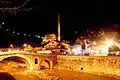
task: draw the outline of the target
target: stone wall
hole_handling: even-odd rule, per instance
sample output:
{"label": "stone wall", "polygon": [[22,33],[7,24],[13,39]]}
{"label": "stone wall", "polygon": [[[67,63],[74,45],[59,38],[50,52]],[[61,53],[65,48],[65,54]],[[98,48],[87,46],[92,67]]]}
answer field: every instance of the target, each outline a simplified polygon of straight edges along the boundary
{"label": "stone wall", "polygon": [[84,72],[91,73],[99,75],[105,74],[108,75],[120,76],[120,57],[114,56],[98,56],[100,57],[96,56],[68,56],[58,55],[57,58],[58,63],[57,64],[55,67],[56,69],[63,70],[75,71],[80,72]]}

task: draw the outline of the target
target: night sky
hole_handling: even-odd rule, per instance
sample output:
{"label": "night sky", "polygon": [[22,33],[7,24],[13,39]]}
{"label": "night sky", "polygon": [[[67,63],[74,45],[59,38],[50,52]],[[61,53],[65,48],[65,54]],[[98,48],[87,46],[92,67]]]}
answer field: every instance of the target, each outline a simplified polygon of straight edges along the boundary
{"label": "night sky", "polygon": [[[64,1],[54,1],[56,2],[50,1],[45,1],[35,0],[31,0],[27,5],[22,8],[32,8],[32,10],[24,11],[25,10],[16,13],[16,15],[11,13],[4,12],[0,12],[0,20],[4,22],[5,23],[4,26],[6,28],[14,29],[16,31],[21,33],[22,34],[26,33],[27,34],[40,34],[38,35],[43,36],[47,33],[53,33],[57,34],[57,14],[60,13],[61,17],[61,33],[64,39],[71,40],[75,40],[76,35],[78,35],[74,32],[76,31],[80,33],[81,33],[85,30],[89,28],[89,29],[102,28],[108,27],[113,28],[114,28],[116,24],[119,31],[120,17],[119,5],[115,4],[109,4],[97,2],[97,3],[90,2],[84,3],[86,2],[80,2],[68,1],[70,2]],[[22,38],[18,40],[22,40],[24,43],[24,39],[26,38],[20,37]],[[10,37],[11,41],[8,43],[16,41],[11,38]],[[20,2],[16,2],[16,5],[18,5],[18,3],[22,4],[22,0],[21,3]],[[6,33],[0,32],[2,33],[1,36]],[[3,38],[4,41],[7,38]],[[7,43],[8,41],[8,40],[6,41]],[[40,41],[39,39],[38,42]]]}

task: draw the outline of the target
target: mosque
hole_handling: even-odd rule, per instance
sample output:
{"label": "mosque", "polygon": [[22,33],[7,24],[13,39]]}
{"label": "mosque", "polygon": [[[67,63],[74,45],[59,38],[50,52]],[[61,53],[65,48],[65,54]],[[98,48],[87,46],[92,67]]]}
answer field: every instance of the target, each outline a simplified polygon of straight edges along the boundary
{"label": "mosque", "polygon": [[58,14],[58,33],[57,37],[54,33],[48,34],[46,34],[43,39],[41,46],[46,49],[50,49],[54,50],[58,49],[56,50],[61,49],[68,49],[70,45],[66,43],[61,40],[60,29],[60,14]]}

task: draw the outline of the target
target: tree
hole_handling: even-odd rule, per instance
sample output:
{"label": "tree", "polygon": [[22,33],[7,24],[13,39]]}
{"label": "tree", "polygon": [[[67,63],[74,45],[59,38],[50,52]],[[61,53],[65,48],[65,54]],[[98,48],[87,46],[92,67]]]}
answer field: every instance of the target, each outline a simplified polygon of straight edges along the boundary
{"label": "tree", "polygon": [[120,48],[118,46],[114,45],[110,47],[109,48],[109,52],[115,52],[120,50]]}

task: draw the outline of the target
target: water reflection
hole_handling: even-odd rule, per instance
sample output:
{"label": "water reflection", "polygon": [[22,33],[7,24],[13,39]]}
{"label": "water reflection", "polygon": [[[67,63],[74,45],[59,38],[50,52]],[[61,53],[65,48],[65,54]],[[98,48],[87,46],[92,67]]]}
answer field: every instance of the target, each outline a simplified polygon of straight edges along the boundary
{"label": "water reflection", "polygon": [[16,80],[13,76],[6,72],[0,72],[0,80]]}

